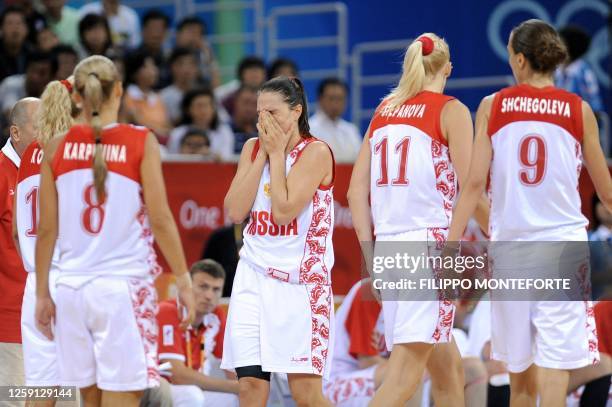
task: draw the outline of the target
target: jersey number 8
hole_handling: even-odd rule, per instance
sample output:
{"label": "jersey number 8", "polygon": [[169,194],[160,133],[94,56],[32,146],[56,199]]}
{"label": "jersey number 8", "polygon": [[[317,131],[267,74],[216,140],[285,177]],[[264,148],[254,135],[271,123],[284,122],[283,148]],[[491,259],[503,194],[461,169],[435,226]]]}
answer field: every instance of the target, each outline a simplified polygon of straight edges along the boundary
{"label": "jersey number 8", "polygon": [[83,227],[89,234],[96,235],[101,231],[105,215],[104,204],[98,204],[95,190],[95,186],[91,184],[84,189],[84,194],[83,198],[86,205],[81,216]]}

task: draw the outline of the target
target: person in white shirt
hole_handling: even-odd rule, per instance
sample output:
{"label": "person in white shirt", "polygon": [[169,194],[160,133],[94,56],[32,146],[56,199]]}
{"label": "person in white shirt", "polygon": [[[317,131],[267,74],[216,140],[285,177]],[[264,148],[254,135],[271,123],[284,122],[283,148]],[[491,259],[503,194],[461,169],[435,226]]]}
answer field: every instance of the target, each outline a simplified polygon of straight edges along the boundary
{"label": "person in white shirt", "polygon": [[141,42],[141,27],[138,15],[135,10],[127,6],[120,4],[119,0],[103,0],[100,2],[95,2],[87,4],[79,9],[79,13],[82,19],[86,14],[93,14],[104,15],[108,20],[111,29],[113,40],[113,44],[127,48],[135,48],[139,46]]}
{"label": "person in white shirt", "polygon": [[337,78],[327,78],[320,83],[318,89],[318,108],[316,112],[310,119],[311,131],[314,136],[326,142],[331,148],[337,162],[354,162],[358,154],[362,140],[358,128],[353,124],[345,120],[341,117],[345,110],[348,91],[348,87],[344,82]]}

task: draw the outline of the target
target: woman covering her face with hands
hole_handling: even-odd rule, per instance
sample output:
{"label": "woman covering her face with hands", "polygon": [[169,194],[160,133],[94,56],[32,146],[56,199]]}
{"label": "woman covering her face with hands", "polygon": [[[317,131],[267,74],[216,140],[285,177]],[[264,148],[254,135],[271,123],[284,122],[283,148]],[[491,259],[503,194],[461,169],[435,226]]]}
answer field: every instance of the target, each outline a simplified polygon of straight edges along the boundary
{"label": "woman covering her face with hands", "polygon": [[262,84],[257,103],[259,137],[248,140],[242,151],[235,177],[225,198],[225,208],[232,222],[241,223],[249,216],[249,221],[244,231],[244,242],[232,290],[223,355],[222,368],[235,369],[239,378],[241,406],[263,405],[268,400],[270,372],[287,373],[291,392],[298,405],[331,405],[322,395],[322,377],[328,373],[331,353],[333,307],[330,274],[334,259],[332,243],[334,160],[329,146],[312,136],[309,131],[306,101],[302,84],[298,79],[279,77]]}

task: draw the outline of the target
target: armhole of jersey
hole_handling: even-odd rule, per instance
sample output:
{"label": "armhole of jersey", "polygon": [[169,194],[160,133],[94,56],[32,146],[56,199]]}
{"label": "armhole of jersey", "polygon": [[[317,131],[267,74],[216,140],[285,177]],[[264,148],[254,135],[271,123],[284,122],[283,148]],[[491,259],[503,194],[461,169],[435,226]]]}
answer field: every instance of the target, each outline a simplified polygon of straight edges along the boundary
{"label": "armhole of jersey", "polygon": [[327,147],[329,150],[331,154],[332,160],[332,179],[329,184],[326,185],[320,184],[319,187],[320,190],[328,190],[332,188],[334,186],[336,174],[336,164],[334,155],[332,150],[327,143],[323,142]]}
{"label": "armhole of jersey", "polygon": [[253,149],[251,155],[251,162],[254,162],[258,153],[260,146],[260,141],[258,137],[253,147]]}
{"label": "armhole of jersey", "polygon": [[575,100],[576,100],[575,104],[577,105],[577,112],[575,120],[576,130],[575,128],[576,133],[575,135],[579,141],[580,145],[582,145],[584,137],[583,109],[582,107],[583,101],[581,97],[575,95]]}
{"label": "armhole of jersey", "polygon": [[446,105],[451,101],[456,99],[455,97],[444,95],[445,97],[439,107],[439,111],[437,114],[438,117],[436,125],[436,137],[439,142],[448,147],[448,140],[445,138],[441,128],[442,118],[442,113]]}
{"label": "armhole of jersey", "polygon": [[491,138],[494,133],[493,129],[494,129],[493,125],[495,121],[497,109],[501,95],[502,91],[501,90],[497,92],[496,92],[492,102],[490,106],[489,119],[487,126],[487,135]]}
{"label": "armhole of jersey", "polygon": [[61,159],[61,155],[60,150],[61,152],[64,148],[68,134],[70,134],[70,129],[64,136],[62,140],[58,145],[56,150],[53,155],[52,159],[50,161],[51,167],[51,171],[53,175],[53,179],[57,181],[58,174],[58,170],[60,165]]}

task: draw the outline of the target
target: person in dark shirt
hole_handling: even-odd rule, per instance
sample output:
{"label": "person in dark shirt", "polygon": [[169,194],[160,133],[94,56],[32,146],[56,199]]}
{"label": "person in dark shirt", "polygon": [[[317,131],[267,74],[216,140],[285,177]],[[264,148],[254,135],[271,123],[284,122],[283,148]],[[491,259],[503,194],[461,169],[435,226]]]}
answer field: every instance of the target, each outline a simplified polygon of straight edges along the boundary
{"label": "person in dark shirt", "polygon": [[28,29],[25,12],[21,8],[14,6],[10,6],[5,8],[0,17],[0,61],[3,61],[0,65],[0,81],[9,76],[17,74],[21,74],[25,73],[26,57],[31,48],[26,41],[28,33]]}
{"label": "person in dark shirt", "polygon": [[232,130],[234,133],[234,150],[235,154],[240,154],[244,144],[247,140],[258,135],[256,126],[257,118],[257,89],[249,86],[242,86],[235,95],[234,106],[231,123]]}
{"label": "person in dark shirt", "polygon": [[225,226],[213,231],[204,247],[201,258],[214,260],[221,264],[226,273],[222,294],[223,297],[230,297],[234,278],[239,258],[239,252],[243,243],[243,230],[246,223],[240,224],[234,224],[229,226]]}

